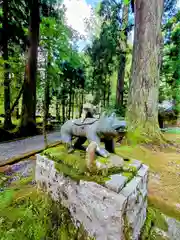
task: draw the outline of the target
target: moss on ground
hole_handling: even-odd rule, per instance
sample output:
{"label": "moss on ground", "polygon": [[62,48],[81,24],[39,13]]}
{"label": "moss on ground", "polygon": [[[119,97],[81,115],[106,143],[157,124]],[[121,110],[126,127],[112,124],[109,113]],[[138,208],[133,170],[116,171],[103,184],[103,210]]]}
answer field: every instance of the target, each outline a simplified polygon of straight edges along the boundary
{"label": "moss on ground", "polygon": [[12,239],[27,240],[53,239],[70,240],[92,240],[83,229],[82,224],[80,227],[76,228],[73,223],[68,210],[59,203],[59,204],[54,203],[48,196],[41,192],[39,192],[33,187],[29,188],[24,188],[22,192],[22,190],[16,190],[12,189],[4,191],[0,196],[0,232],[1,240],[8,240]]}
{"label": "moss on ground", "polygon": [[[180,156],[179,152],[175,151],[170,148],[163,149],[160,150],[159,148],[155,149],[148,148],[141,145],[136,145],[131,146],[126,145],[116,146],[116,153],[121,155],[124,158],[131,159],[131,158],[140,160],[141,161],[150,167],[150,171],[148,185],[148,195],[149,203],[154,207],[158,208],[160,211],[169,216],[180,220],[180,209],[178,205],[180,197],[180,177],[179,173],[180,161]],[[165,134],[165,136],[170,140],[180,139],[180,134]]]}

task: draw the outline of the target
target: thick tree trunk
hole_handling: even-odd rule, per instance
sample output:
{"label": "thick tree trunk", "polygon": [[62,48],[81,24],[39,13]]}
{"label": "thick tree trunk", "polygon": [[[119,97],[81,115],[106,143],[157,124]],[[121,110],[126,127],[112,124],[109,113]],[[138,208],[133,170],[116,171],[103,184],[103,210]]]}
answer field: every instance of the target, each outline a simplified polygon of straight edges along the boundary
{"label": "thick tree trunk", "polygon": [[126,64],[126,55],[127,37],[127,30],[128,20],[129,8],[129,4],[127,4],[123,6],[123,16],[122,20],[123,24],[122,29],[124,31],[125,37],[123,45],[121,47],[122,53],[121,53],[119,66],[118,73],[117,85],[116,92],[116,106],[123,106],[123,102],[124,88],[125,68]]}
{"label": "thick tree trunk", "polygon": [[129,137],[132,140],[134,135],[138,141],[160,140],[161,135],[158,123],[158,104],[159,82],[159,60],[161,41],[161,24],[163,9],[163,0],[136,0],[135,5],[135,29],[134,44],[132,66],[132,76],[129,93],[127,111],[127,117]]}
{"label": "thick tree trunk", "polygon": [[31,3],[30,16],[29,37],[29,45],[28,58],[28,62],[26,72],[27,76],[25,78],[24,85],[23,100],[22,107],[21,126],[21,130],[22,130],[24,134],[32,134],[36,132],[36,121],[35,117],[36,107],[36,88],[37,66],[37,58],[39,39],[39,31],[40,19],[39,4],[39,0],[32,0]]}
{"label": "thick tree trunk", "polygon": [[8,0],[4,0],[3,3],[3,21],[2,25],[3,29],[2,48],[2,54],[4,62],[4,112],[5,116],[4,123],[4,128],[7,129],[11,129],[12,127],[11,117],[10,110],[10,86],[9,71],[8,56],[8,17]]}

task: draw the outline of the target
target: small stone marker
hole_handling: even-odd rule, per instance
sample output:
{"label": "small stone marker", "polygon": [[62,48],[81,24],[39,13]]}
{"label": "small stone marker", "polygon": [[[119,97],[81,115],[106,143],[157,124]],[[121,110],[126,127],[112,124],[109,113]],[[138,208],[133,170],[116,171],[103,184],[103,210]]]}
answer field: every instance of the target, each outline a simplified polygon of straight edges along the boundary
{"label": "small stone marker", "polygon": [[128,178],[120,174],[113,174],[115,175],[111,175],[111,179],[106,182],[105,185],[107,188],[118,193],[119,193],[124,186],[128,179],[126,179]]}

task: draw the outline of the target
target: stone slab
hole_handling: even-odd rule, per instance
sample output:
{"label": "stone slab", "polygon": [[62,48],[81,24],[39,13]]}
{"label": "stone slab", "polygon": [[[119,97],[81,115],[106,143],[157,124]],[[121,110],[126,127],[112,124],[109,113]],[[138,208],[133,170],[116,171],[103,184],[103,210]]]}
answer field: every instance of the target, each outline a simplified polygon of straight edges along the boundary
{"label": "stone slab", "polygon": [[125,186],[126,187],[122,189],[120,193],[126,197],[128,197],[133,193],[135,192],[137,188],[141,181],[141,178],[139,177],[135,177]]}
{"label": "stone slab", "polygon": [[[127,180],[126,177],[119,174],[114,174],[109,182],[110,189],[94,182],[88,182],[82,180],[78,183],[58,172],[55,168],[55,163],[44,156],[37,155],[36,166],[36,179],[38,186],[47,191],[55,201],[60,201],[64,206],[68,208],[76,226],[82,223],[89,236],[93,237],[97,240],[124,240],[125,216],[127,221],[126,221],[131,230],[131,240],[138,240],[137,236],[139,236],[143,223],[144,224],[147,205],[145,205],[147,192],[147,173],[143,174],[144,168],[139,172],[139,176],[135,176],[131,181],[127,183],[125,187],[123,186]],[[118,191],[122,186],[122,190]]]}
{"label": "stone slab", "polygon": [[144,177],[146,177],[144,176],[148,174],[149,167],[143,164],[137,173],[137,176]]}
{"label": "stone slab", "polygon": [[128,178],[120,174],[116,174],[109,176],[112,178],[106,182],[105,185],[107,188],[115,192],[119,193],[122,188],[123,188],[126,183],[128,179]]}

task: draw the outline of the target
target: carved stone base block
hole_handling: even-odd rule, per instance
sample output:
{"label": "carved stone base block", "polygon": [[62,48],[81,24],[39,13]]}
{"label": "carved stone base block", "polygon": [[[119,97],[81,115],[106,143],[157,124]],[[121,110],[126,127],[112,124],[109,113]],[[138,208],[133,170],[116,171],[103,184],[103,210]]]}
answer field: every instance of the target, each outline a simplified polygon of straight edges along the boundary
{"label": "carved stone base block", "polygon": [[45,156],[37,155],[36,170],[36,179],[38,186],[44,188],[51,196],[56,201],[61,201],[62,204],[69,209],[75,225],[82,223],[88,234],[98,240],[122,240],[127,239],[138,240],[141,230],[146,218],[147,200],[147,190],[148,168],[147,166],[140,164],[140,162],[135,162],[138,170],[136,176],[128,182],[125,176],[116,174],[111,176],[111,180],[108,180],[103,186],[93,182],[84,181],[80,180],[78,183],[68,177],[66,177],[61,173],[56,170],[54,162],[46,157]]}

